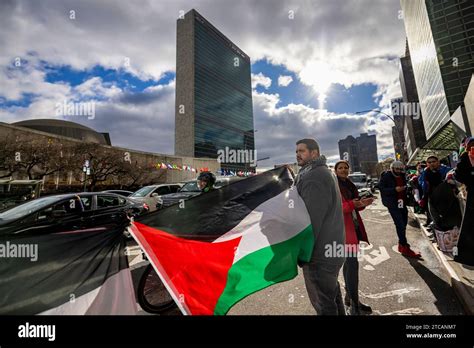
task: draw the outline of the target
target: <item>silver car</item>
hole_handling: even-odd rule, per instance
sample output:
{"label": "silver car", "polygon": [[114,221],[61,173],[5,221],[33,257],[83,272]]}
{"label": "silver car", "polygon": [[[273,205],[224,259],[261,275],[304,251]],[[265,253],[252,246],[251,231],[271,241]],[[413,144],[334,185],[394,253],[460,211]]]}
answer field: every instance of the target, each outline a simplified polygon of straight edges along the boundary
{"label": "silver car", "polygon": [[150,212],[156,210],[156,206],[159,201],[161,196],[166,194],[175,193],[181,188],[182,184],[160,184],[156,185],[152,185],[143,187],[127,197],[136,202],[142,203],[147,205]]}

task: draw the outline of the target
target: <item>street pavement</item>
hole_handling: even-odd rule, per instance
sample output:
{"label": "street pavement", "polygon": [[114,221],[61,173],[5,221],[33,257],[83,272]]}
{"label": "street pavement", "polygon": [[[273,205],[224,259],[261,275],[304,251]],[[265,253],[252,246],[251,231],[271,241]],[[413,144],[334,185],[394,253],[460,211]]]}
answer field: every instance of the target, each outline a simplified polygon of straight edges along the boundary
{"label": "street pavement", "polygon": [[[432,249],[431,243],[421,230],[411,215],[409,219],[409,225],[407,231],[407,238],[413,249],[421,252],[423,259],[419,260],[408,259],[397,252],[397,238],[394,224],[387,210],[381,203],[379,198],[373,205],[362,212],[362,217],[369,237],[370,245],[365,245],[363,257],[359,266],[360,281],[359,288],[361,302],[370,305],[374,311],[373,315],[452,315],[463,314],[462,308],[449,284],[449,279],[447,273]],[[314,315],[315,311],[309,301],[301,270],[300,268],[298,276],[292,280],[274,285],[249,296],[238,303],[229,311],[228,315]],[[131,261],[135,286],[144,267],[138,267],[145,262],[140,262],[140,256]],[[175,309],[166,313],[170,315],[179,315],[179,311]],[[343,288],[344,282],[341,270],[340,283]]]}

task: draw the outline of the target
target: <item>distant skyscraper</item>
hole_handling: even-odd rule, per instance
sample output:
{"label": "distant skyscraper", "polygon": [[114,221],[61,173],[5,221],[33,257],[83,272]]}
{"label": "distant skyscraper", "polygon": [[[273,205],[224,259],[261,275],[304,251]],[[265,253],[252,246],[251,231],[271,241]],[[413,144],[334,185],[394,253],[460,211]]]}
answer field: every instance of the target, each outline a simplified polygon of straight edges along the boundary
{"label": "distant skyscraper", "polygon": [[[247,55],[197,12],[194,9],[185,14],[184,18],[177,21],[176,101],[175,120],[175,154],[181,156],[218,158],[218,151],[235,150],[245,150],[255,152],[250,65],[250,59]],[[250,163],[221,163],[222,168],[234,170],[244,170],[249,169]]]}
{"label": "distant skyscraper", "polygon": [[376,135],[369,135],[366,133],[362,133],[359,137],[355,138],[351,135],[348,136],[338,142],[340,158],[345,159],[350,163],[352,172],[363,172],[369,175],[376,175],[376,166],[378,162]]}
{"label": "distant skyscraper", "polygon": [[407,107],[403,110],[408,112],[404,114],[403,127],[404,138],[406,143],[406,149],[408,157],[413,164],[422,159],[415,156],[420,152],[416,150],[419,149],[426,144],[426,138],[421,111],[419,107],[419,101],[413,69],[408,45],[407,41],[406,46],[405,56],[400,58],[400,83],[403,99],[403,101]]}
{"label": "distant skyscraper", "polygon": [[359,151],[359,160],[361,169],[359,171],[372,175],[376,174],[376,166],[378,162],[376,135],[368,135],[367,133],[363,133],[356,139]]}
{"label": "distant skyscraper", "polygon": [[350,135],[343,139],[338,142],[340,158],[346,160],[350,163],[351,169],[354,173],[360,171],[359,152],[356,139],[351,135]]}
{"label": "distant skyscraper", "polygon": [[460,139],[464,135],[461,129],[451,117],[462,104],[474,69],[474,1],[458,0],[401,0],[406,31],[421,110],[427,139],[426,149],[435,151],[439,154],[444,153],[445,155],[458,148]]}
{"label": "distant skyscraper", "polygon": [[404,113],[400,111],[403,107],[403,98],[397,98],[391,100],[392,115],[395,124],[392,128],[392,137],[394,146],[395,158],[406,164],[408,157],[406,149],[406,144],[404,130],[404,125],[405,117]]}

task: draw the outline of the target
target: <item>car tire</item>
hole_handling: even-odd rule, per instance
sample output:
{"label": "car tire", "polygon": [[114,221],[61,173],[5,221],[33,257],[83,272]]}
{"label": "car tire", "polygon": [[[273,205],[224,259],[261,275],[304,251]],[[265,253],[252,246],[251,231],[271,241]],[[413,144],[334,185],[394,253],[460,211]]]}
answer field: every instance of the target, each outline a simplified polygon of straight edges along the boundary
{"label": "car tire", "polygon": [[138,287],[137,294],[138,301],[143,310],[149,313],[158,314],[162,314],[177,306],[174,301],[151,264],[149,264],[146,268],[140,280]]}

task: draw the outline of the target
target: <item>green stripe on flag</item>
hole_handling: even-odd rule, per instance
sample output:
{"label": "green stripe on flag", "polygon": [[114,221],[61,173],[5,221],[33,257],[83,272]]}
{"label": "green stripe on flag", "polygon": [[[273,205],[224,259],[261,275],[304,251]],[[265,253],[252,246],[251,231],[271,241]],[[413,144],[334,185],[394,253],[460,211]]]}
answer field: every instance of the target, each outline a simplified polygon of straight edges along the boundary
{"label": "green stripe on flag", "polygon": [[226,286],[218,301],[214,310],[214,314],[219,315],[226,314],[233,305],[249,295],[276,283],[286,281],[294,278],[297,274],[297,259],[306,262],[310,260],[314,244],[314,235],[310,224],[306,228],[295,236],[285,241],[258,250],[244,257],[235,263],[231,268],[228,273]]}

